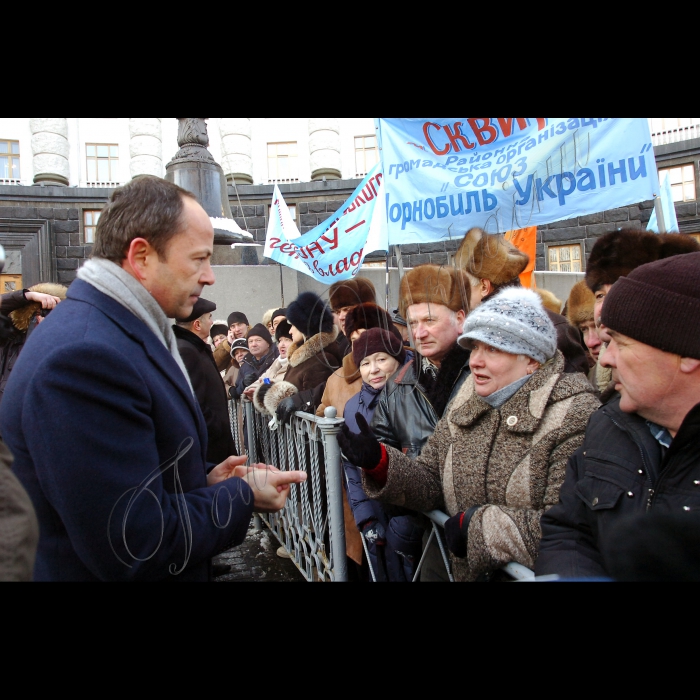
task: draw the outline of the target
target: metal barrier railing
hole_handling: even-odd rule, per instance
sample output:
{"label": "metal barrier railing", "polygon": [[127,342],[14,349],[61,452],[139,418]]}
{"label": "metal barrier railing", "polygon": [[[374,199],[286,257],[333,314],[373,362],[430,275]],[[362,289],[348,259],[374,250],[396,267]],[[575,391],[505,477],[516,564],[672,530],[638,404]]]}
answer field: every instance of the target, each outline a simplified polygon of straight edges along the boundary
{"label": "metal barrier railing", "polygon": [[244,400],[231,410],[232,421],[242,415],[245,426],[245,447],[251,464],[261,462],[275,466],[283,471],[304,471],[308,477],[304,483],[292,486],[285,506],[279,513],[258,515],[285,548],[295,564],[307,581],[347,581],[347,566],[343,511],[340,451],[336,437],[344,420],[336,418],[336,411],[332,408],[327,409],[325,418],[298,412],[289,423],[271,430],[268,425],[269,418],[254,410],[252,403]]}
{"label": "metal barrier railing", "polygon": [[[303,471],[308,475],[305,483],[292,485],[285,507],[278,513],[257,515],[277,538],[307,581],[347,581],[347,564],[343,508],[342,459],[336,436],[345,420],[336,418],[336,408],[326,408],[324,418],[298,411],[290,422],[273,430],[269,427],[268,418],[256,411],[249,400],[230,401],[229,411],[232,432],[239,455],[248,454],[250,464],[262,462],[274,466],[283,471]],[[436,539],[449,580],[454,582],[449,556],[439,533],[450,516],[438,510],[424,513],[431,521],[432,531],[412,581],[417,581],[432,540]],[[534,572],[519,564],[510,562],[502,570],[515,580],[534,580]],[[376,578],[369,565],[372,579]],[[368,550],[362,535],[363,547]]]}

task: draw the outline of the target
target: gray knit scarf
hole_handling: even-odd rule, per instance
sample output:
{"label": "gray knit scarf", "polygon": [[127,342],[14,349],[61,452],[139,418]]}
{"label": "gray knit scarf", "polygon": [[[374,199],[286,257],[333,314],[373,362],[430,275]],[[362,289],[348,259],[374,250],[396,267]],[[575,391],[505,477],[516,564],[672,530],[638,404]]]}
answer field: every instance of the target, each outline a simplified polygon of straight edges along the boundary
{"label": "gray knit scarf", "polygon": [[101,292],[119,303],[145,324],[171,354],[181,370],[193,394],[192,385],[187,371],[179,352],[176,339],[169,320],[157,302],[143,286],[120,266],[106,259],[92,258],[78,271],[78,277]]}

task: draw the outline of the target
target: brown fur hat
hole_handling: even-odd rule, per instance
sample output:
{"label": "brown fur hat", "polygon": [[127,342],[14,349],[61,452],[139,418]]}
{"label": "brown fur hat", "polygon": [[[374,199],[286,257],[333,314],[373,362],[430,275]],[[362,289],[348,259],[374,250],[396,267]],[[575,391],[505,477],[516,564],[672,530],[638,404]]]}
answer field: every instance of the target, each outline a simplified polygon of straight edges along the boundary
{"label": "brown fur hat", "polygon": [[463,310],[469,313],[469,298],[470,282],[463,270],[459,270],[449,267],[432,264],[424,264],[407,271],[400,283],[400,295],[399,310],[401,315],[406,319],[408,307],[415,304],[432,303],[446,306],[453,311]]}
{"label": "brown fur hat", "polygon": [[[42,306],[39,302],[31,302],[28,305],[14,311],[10,315],[11,320],[16,328],[21,331],[27,331],[31,320],[36,313],[41,310]],[[49,283],[42,283],[29,288],[29,291],[46,294],[57,297],[63,300],[66,298],[67,287],[61,285]]]}
{"label": "brown fur hat", "polygon": [[551,292],[544,289],[536,289],[534,290],[540,297],[544,308],[549,310],[557,314],[561,314],[562,302]]}
{"label": "brown fur hat", "polygon": [[526,268],[530,260],[529,256],[518,249],[501,234],[488,234],[479,228],[472,228],[466,235],[461,243],[456,255],[456,265],[478,279],[487,279],[495,286],[500,286],[517,278]]}
{"label": "brown fur hat", "polygon": [[376,304],[370,303],[365,303],[357,306],[351,309],[348,313],[345,320],[345,333],[348,340],[356,329],[363,329],[368,330],[374,328],[380,328],[391,332],[401,339],[401,335],[394,325],[391,316],[381,307]]}
{"label": "brown fur hat", "polygon": [[595,296],[588,286],[585,280],[581,280],[572,287],[567,303],[567,319],[570,325],[576,327],[580,324],[594,320],[594,314]]}
{"label": "brown fur hat", "polygon": [[353,279],[334,283],[329,289],[329,304],[332,309],[339,309],[365,303],[376,303],[376,291],[374,285],[369,279],[358,277]]}
{"label": "brown fur hat", "polygon": [[606,234],[596,241],[587,263],[586,282],[592,292],[596,292],[604,285],[612,285],[621,277],[626,276],[639,266],[661,259],[700,250],[700,244],[687,234],[667,234],[659,235],[651,232],[632,229],[623,229]]}

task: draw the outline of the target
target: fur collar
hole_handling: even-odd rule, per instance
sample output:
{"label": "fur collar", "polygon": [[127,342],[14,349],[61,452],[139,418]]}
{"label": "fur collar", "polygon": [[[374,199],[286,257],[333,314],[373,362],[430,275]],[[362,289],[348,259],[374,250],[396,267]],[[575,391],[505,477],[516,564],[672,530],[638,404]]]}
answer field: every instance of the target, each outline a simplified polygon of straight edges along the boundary
{"label": "fur collar", "polygon": [[339,333],[338,328],[334,326],[332,333],[320,333],[313,336],[300,345],[293,344],[288,351],[289,367],[296,367],[300,365],[304,362],[314,357],[320,353],[337,339]]}
{"label": "fur collar", "polygon": [[[13,311],[10,315],[10,317],[15,327],[22,332],[27,331],[30,323],[34,315],[42,309],[42,305],[37,302],[28,302],[27,305]],[[61,285],[50,283],[43,283],[31,287],[29,291],[32,291],[59,297],[63,301],[66,297],[67,288]]]}

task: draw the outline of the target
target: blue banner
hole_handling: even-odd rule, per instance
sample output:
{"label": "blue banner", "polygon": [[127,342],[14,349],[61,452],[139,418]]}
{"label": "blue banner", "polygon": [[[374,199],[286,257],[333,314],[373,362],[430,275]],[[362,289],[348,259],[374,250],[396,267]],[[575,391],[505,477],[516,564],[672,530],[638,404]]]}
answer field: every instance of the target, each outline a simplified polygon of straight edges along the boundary
{"label": "blue banner", "polygon": [[651,199],[659,192],[658,176],[648,120],[644,118],[383,118],[376,120],[383,168],[390,244],[460,240],[470,228],[477,226],[493,234],[540,225],[624,206]]}
{"label": "blue banner", "polygon": [[378,162],[359,184],[349,199],[327,220],[301,237],[278,187],[274,188],[264,253],[266,257],[310,276],[327,285],[354,277],[359,272],[366,254],[379,250],[387,250],[386,212],[384,207],[383,176]]}

